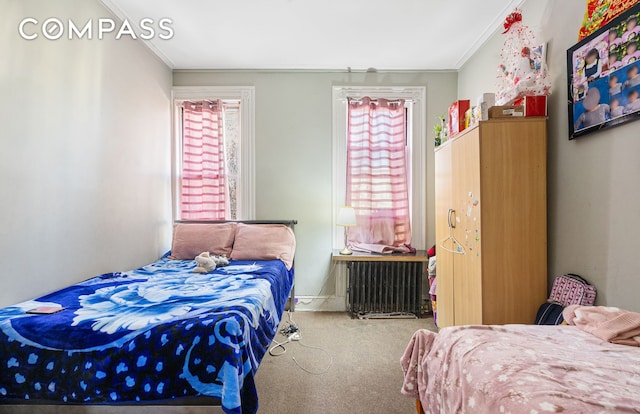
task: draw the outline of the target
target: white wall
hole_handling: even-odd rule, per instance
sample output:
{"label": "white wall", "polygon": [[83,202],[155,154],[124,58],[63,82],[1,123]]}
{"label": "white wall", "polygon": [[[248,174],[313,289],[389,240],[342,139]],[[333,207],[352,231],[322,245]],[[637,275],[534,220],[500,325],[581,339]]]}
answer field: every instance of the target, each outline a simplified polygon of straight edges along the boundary
{"label": "white wall", "polygon": [[0,306],[16,303],[104,272],[133,268],[155,260],[170,247],[170,107],[171,71],[139,42],[106,36],[104,40],[72,39],[47,40],[42,36],[29,42],[18,35],[18,24],[24,17],[34,17],[40,21],[52,17],[83,23],[92,18],[113,17],[97,0],[0,0],[0,97],[0,249],[2,256],[0,267]]}
{"label": "white wall", "polygon": [[[296,256],[296,294],[305,296],[332,295],[336,292],[330,265],[332,238],[332,114],[332,85],[354,85],[385,86],[389,85],[426,86],[427,94],[426,110],[428,114],[442,113],[455,98],[457,73],[451,72],[403,72],[370,74],[318,72],[174,71],[174,86],[247,85],[256,87],[256,214],[258,219],[298,219],[296,230],[298,249]],[[428,243],[434,244],[433,209],[434,202],[433,185],[433,143],[432,130],[435,115],[429,115],[427,126],[427,207],[428,211],[427,236]]]}
{"label": "white wall", "polygon": [[[527,0],[523,7],[524,22],[533,28],[540,28],[541,40],[548,42],[548,65],[553,78],[553,91],[549,101],[549,149],[548,164],[549,250],[548,271],[549,277],[568,272],[581,274],[597,286],[598,303],[640,311],[638,296],[640,289],[640,257],[638,253],[640,228],[640,160],[639,122],[591,134],[573,141],[568,141],[566,50],[577,42],[577,35],[585,9],[584,0]],[[481,92],[494,91],[498,55],[504,37],[497,33],[459,72],[458,94],[460,98],[477,96]]]}

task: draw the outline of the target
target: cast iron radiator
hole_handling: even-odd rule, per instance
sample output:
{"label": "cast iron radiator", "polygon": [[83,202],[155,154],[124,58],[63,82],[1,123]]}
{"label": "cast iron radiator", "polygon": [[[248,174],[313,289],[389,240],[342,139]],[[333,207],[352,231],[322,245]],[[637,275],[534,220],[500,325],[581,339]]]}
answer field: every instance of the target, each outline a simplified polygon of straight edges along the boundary
{"label": "cast iron radiator", "polygon": [[348,263],[349,273],[349,290],[348,294],[349,306],[352,316],[361,316],[369,314],[373,317],[377,314],[383,316],[400,316],[410,314],[417,316],[422,314],[422,285],[423,263],[419,262],[406,262],[354,261]]}

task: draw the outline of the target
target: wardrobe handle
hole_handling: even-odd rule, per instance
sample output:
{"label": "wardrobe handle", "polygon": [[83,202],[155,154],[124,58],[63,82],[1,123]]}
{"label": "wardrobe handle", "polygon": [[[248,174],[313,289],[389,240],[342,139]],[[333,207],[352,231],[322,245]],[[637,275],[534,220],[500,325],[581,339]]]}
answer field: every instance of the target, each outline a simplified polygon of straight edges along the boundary
{"label": "wardrobe handle", "polygon": [[448,224],[449,228],[455,228],[455,224],[452,220],[452,216],[454,212],[455,214],[455,210],[451,209],[449,209],[448,212]]}

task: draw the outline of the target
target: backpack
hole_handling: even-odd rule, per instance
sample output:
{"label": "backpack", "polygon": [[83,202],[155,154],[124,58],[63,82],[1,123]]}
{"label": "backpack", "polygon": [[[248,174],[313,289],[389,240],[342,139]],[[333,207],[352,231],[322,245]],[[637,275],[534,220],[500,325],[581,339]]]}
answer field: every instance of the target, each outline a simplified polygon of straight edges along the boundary
{"label": "backpack", "polygon": [[595,287],[590,284],[583,278],[574,274],[560,275],[554,279],[549,299],[549,301],[557,303],[565,307],[571,305],[581,305],[590,306],[594,305],[596,297],[596,292]]}
{"label": "backpack", "polygon": [[535,321],[535,325],[559,325],[564,321],[563,317],[563,313],[564,307],[556,303],[549,302],[541,305],[537,313]]}

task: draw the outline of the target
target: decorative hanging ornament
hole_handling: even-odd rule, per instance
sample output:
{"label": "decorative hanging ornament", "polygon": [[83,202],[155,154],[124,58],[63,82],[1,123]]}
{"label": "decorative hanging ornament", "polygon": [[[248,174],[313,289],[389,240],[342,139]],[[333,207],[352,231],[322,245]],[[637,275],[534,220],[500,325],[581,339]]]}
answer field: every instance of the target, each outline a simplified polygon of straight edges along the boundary
{"label": "decorative hanging ornament", "polygon": [[496,104],[504,105],[524,96],[549,95],[551,83],[545,63],[545,48],[543,43],[538,42],[534,33],[528,26],[523,23],[523,15],[519,9],[515,9],[512,13],[507,16],[504,23],[505,30],[503,33],[505,37],[503,46],[500,52],[500,63],[498,67]]}
{"label": "decorative hanging ornament", "polygon": [[522,14],[517,8],[516,10],[507,16],[504,23],[504,27],[505,31],[504,30],[503,34],[506,34],[514,23],[523,21],[522,20]]}

